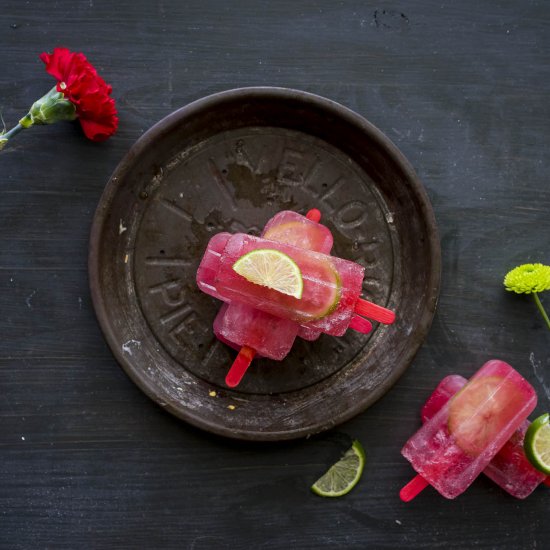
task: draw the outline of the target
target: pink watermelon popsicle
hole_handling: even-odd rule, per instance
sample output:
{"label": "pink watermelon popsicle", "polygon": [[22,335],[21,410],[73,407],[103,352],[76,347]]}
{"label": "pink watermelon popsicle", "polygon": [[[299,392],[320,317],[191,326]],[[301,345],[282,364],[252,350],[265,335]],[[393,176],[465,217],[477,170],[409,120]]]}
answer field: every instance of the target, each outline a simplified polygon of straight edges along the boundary
{"label": "pink watermelon popsicle", "polygon": [[[328,228],[318,223],[322,214],[316,209],[311,209],[305,217],[291,211],[282,211],[272,218],[266,225],[262,237],[266,239],[284,243],[301,248],[329,255],[333,244],[333,238]],[[381,322],[390,324],[395,317],[392,312],[369,302],[361,300],[357,307],[362,308],[361,314],[365,315]],[[362,333],[368,333],[373,329],[370,322],[354,313],[349,324],[350,328]],[[299,337],[311,341],[317,339],[323,331],[310,324],[302,324],[298,332]]]}
{"label": "pink watermelon popsicle", "polygon": [[[396,318],[393,312],[359,298],[364,269],[357,264],[329,256],[333,241],[331,232],[319,223],[321,213],[313,208],[305,217],[290,211],[282,211],[269,221],[263,233],[264,239],[242,235],[218,234],[211,239],[197,272],[197,281],[199,289],[227,303],[217,317],[214,326],[215,335],[222,341],[241,351],[230,370],[226,383],[232,387],[238,384],[255,353],[274,359],[282,359],[291,347],[296,335],[309,340],[315,340],[322,331],[334,334],[343,333],[348,327],[363,333],[373,330],[371,323],[356,313],[368,316],[377,321],[389,324]],[[305,296],[293,297],[249,281],[232,270],[237,260],[257,248],[251,247],[235,252],[235,243],[239,238],[243,242],[254,241],[274,252],[293,250],[295,258],[300,258],[300,271],[306,265],[308,269],[300,274],[304,279]],[[333,313],[339,313],[339,319],[334,316],[327,332],[326,318]],[[358,288],[351,291],[357,295],[349,299],[349,281]],[[355,308],[344,308],[347,300],[355,303]],[[311,258],[311,250],[322,253]],[[334,325],[338,320],[341,326],[334,330]],[[347,271],[338,271],[342,266],[347,267]],[[233,279],[233,284],[226,285],[228,279]],[[353,280],[353,269],[356,275]]]}
{"label": "pink watermelon popsicle", "polygon": [[[299,326],[296,322],[280,318],[239,302],[234,302],[223,305],[214,322],[214,333],[219,340],[240,352],[226,377],[226,384],[232,388],[239,384],[255,354],[275,360],[282,360],[289,352],[297,334],[308,339],[315,339],[321,332]],[[328,253],[332,247],[333,240],[330,231],[319,223],[321,215],[318,210],[314,209],[309,211],[305,217],[292,211],[280,212],[269,221],[263,233],[273,240],[292,243],[293,245]],[[226,239],[214,239],[214,247],[210,248],[207,259],[212,253],[219,257],[223,249],[215,249],[217,241],[225,245]],[[203,271],[207,276],[210,272]]]}
{"label": "pink watermelon popsicle", "polygon": [[[361,301],[359,297],[362,287],[364,268],[356,263],[277,242],[242,234],[237,234],[230,237],[221,256],[215,283],[217,292],[227,300],[243,302],[273,315],[289,319],[335,336],[342,336],[349,326],[356,306],[360,306]],[[246,255],[259,250],[274,250],[290,258],[297,266],[303,279],[303,292],[300,298],[288,295],[273,289],[251,282],[232,269],[235,263]]]}
{"label": "pink watermelon popsicle", "polygon": [[[525,455],[523,447],[524,436],[531,422],[525,420],[482,472],[503,489],[516,498],[523,499],[530,495],[540,483],[545,483],[546,475],[533,467]],[[450,375],[443,379],[426,402],[421,411],[421,418],[424,423],[434,416],[443,405],[465,386],[468,380],[458,375]]]}
{"label": "pink watermelon popsicle", "polygon": [[455,396],[445,403],[407,442],[401,452],[411,463],[418,475],[400,491],[401,500],[409,501],[429,484],[445,497],[451,499],[461,494],[487,466],[536,406],[536,393],[530,384],[507,363],[497,360],[491,360],[484,365]]}
{"label": "pink watermelon popsicle", "polygon": [[289,353],[298,332],[298,325],[291,321],[270,315],[261,311],[237,302],[233,302],[229,304],[224,304],[215,319],[213,328],[216,337],[226,344],[237,350],[244,346],[254,349],[256,354],[275,360],[281,360]]}
{"label": "pink watermelon popsicle", "polygon": [[224,297],[217,292],[216,285],[216,277],[220,259],[226,244],[231,236],[230,233],[223,232],[215,235],[210,240],[197,271],[196,277],[197,285],[203,292],[223,301],[226,301]]}
{"label": "pink watermelon popsicle", "polygon": [[[321,216],[320,210],[312,209],[307,213],[305,217],[293,211],[284,211],[280,212],[270,219],[266,225],[262,234],[263,238],[280,242],[326,254],[330,254],[333,244],[333,237],[329,229],[319,223]],[[309,341],[314,341],[320,336],[321,331],[302,325],[298,331],[298,336]]]}
{"label": "pink watermelon popsicle", "polygon": [[237,302],[223,305],[214,321],[214,333],[219,340],[240,352],[237,356],[226,376],[225,382],[230,387],[236,387],[240,382],[254,357],[258,355],[275,360],[282,360],[289,353],[298,332],[298,325],[291,321],[273,316],[262,311]]}
{"label": "pink watermelon popsicle", "polygon": [[[369,332],[370,326],[361,316],[386,324],[393,324],[396,315],[390,310],[359,298],[364,268],[352,262],[309,251],[304,251],[294,247],[241,234],[232,236],[228,233],[220,233],[211,238],[197,272],[197,284],[202,291],[225,302],[230,302],[234,299],[255,306],[262,304],[259,308],[269,313],[295,319],[306,328],[341,336],[348,326],[362,332]],[[241,255],[247,254],[243,245],[248,241],[249,250],[262,245],[283,250],[293,249],[295,255],[302,258],[301,265],[305,262],[310,280],[307,284],[309,300],[302,302],[265,287],[251,283],[239,275],[231,271],[231,262],[240,251],[235,249],[235,244],[240,245]],[[297,304],[299,308],[305,305],[307,309],[301,312],[291,308]],[[219,274],[222,268],[229,274],[224,277]],[[229,243],[233,248],[228,251]],[[225,292],[221,290],[225,284]],[[263,293],[269,298],[264,299]]]}
{"label": "pink watermelon popsicle", "polygon": [[292,211],[281,211],[268,221],[262,233],[262,237],[269,240],[285,243],[296,247],[319,252],[329,255],[333,245],[333,237],[329,229],[325,226],[319,223],[321,215],[317,209],[312,209],[304,216]]}

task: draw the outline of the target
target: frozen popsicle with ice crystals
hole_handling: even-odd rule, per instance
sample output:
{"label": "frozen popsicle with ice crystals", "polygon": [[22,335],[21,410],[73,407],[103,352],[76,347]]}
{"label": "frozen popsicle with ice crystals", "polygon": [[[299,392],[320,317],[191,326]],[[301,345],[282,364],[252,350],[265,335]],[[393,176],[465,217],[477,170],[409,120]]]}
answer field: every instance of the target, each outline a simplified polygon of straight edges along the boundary
{"label": "frozen popsicle with ice crystals", "polygon": [[465,386],[440,408],[407,442],[402,450],[403,456],[408,459],[418,475],[401,490],[400,497],[408,502],[429,484],[446,498],[454,498],[466,490],[478,475],[484,470],[499,451],[526,419],[536,405],[536,393],[530,384],[506,362],[491,359],[476,373]]}
{"label": "frozen popsicle with ice crystals", "polygon": [[[264,238],[293,245],[305,249],[323,253],[330,254],[333,244],[333,236],[329,229],[320,223],[321,215],[320,211],[316,209],[312,209],[304,216],[292,211],[281,211],[268,221],[261,236]],[[298,331],[298,336],[309,341],[315,341],[320,335],[322,331],[301,325]]]}
{"label": "frozen popsicle with ice crystals", "polygon": [[[538,470],[530,463],[525,454],[523,445],[525,434],[530,424],[529,420],[525,420],[509,439],[482,472],[503,489],[516,498],[523,499],[530,495],[541,483],[547,484],[547,476]],[[422,408],[421,413],[422,422],[426,422],[436,414],[443,406],[449,400],[466,385],[467,380],[460,375],[449,375],[441,381]]]}
{"label": "frozen popsicle with ice crystals", "polygon": [[[320,331],[301,326],[296,322],[279,318],[240,302],[224,303],[214,322],[214,333],[219,340],[240,352],[226,376],[226,385],[233,387],[239,384],[253,358],[257,355],[276,360],[282,360],[290,350],[297,335],[308,340],[314,340],[320,335]],[[290,241],[295,245],[328,253],[332,247],[332,235],[328,229],[319,223],[321,215],[317,209],[312,209],[304,216],[292,211],[282,211],[271,219],[264,230],[263,235],[268,234],[270,239],[282,242]],[[210,250],[209,254],[218,254],[221,250]],[[213,244],[227,241],[218,239]]]}
{"label": "frozen popsicle with ice crystals", "polygon": [[[296,334],[308,340],[315,340],[321,332],[341,336],[349,327],[365,334],[373,328],[367,317],[390,325],[396,316],[390,311],[360,298],[364,268],[358,264],[329,256],[333,241],[330,231],[319,223],[320,212],[314,208],[304,217],[289,211],[280,212],[267,223],[262,239],[243,234],[233,235],[222,233],[211,239],[197,273],[197,282],[201,290],[229,304],[216,318],[215,331],[220,340],[242,349],[235,362],[243,375],[245,360],[250,361],[256,352],[267,357],[278,358],[281,349],[292,345]],[[299,292],[292,293],[243,275],[236,267],[255,254],[292,262],[300,276]],[[285,329],[277,332],[285,342],[273,340],[273,335],[260,339],[260,319],[264,319],[267,327],[280,326]],[[246,340],[263,341],[263,351],[256,350],[242,339],[248,329],[251,334]],[[229,322],[229,318],[241,320],[239,326]],[[232,377],[232,383],[238,383],[237,377]],[[296,324],[297,332],[290,330]]]}

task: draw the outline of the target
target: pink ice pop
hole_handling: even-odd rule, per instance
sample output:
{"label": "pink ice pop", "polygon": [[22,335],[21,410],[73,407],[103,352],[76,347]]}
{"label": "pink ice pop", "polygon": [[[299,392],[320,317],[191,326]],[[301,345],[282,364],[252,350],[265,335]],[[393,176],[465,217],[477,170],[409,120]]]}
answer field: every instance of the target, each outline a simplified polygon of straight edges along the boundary
{"label": "pink ice pop", "polygon": [[[306,249],[326,254],[330,254],[333,244],[333,236],[328,228],[320,224],[321,214],[319,210],[315,209],[311,209],[305,217],[293,211],[281,211],[268,221],[261,236],[266,239],[273,240]],[[298,336],[309,341],[314,341],[319,337],[322,331],[314,329],[301,325],[298,331]]]}
{"label": "pink ice pop", "polygon": [[[288,245],[243,234],[236,234],[229,238],[221,255],[215,282],[217,293],[227,300],[243,302],[273,315],[289,319],[309,326],[335,336],[340,336],[347,330],[355,310],[364,301],[359,298],[365,268],[356,263]],[[250,282],[233,270],[234,263],[240,258],[251,251],[266,248],[279,250],[294,260],[300,269],[304,281],[302,297],[298,299]]]}
{"label": "pink ice pop", "polygon": [[[295,326],[299,321],[273,316],[271,310],[261,311],[252,305],[220,293],[218,288],[220,266],[231,237],[227,232],[212,237],[197,272],[197,282],[201,290],[230,304],[222,308],[214,323],[214,332],[220,340],[236,349],[240,349],[241,345],[246,348],[237,358],[226,379],[229,385],[236,385],[242,377],[255,353],[274,359],[281,359],[287,354],[280,351],[291,347],[296,335]],[[291,211],[280,212],[269,221],[263,233],[270,240],[299,246],[328,254],[333,244],[332,234],[327,228],[318,223],[322,214],[316,209],[311,209],[305,217]],[[393,312],[360,299],[356,300],[356,310],[380,322],[391,323],[395,317]],[[347,326],[362,333],[370,332],[372,326],[370,321],[353,312]],[[315,340],[322,330],[309,324],[302,324],[298,330],[298,335],[306,339]],[[262,326],[270,327],[270,334],[263,334]],[[338,297],[340,301],[345,292],[338,288]],[[260,286],[262,292],[275,292]],[[346,261],[335,259],[339,262]]]}
{"label": "pink ice pop", "polygon": [[[233,387],[239,384],[255,354],[276,360],[282,360],[289,352],[297,334],[310,339],[315,339],[321,333],[305,327],[300,327],[296,322],[271,315],[248,305],[238,302],[223,305],[214,322],[214,332],[218,339],[240,351],[226,378],[226,385]],[[333,242],[331,231],[319,223],[321,214],[317,209],[312,209],[304,216],[291,211],[282,211],[271,219],[264,230],[263,235],[267,234],[270,239],[281,242],[289,242],[293,245],[329,253]]]}
{"label": "pink ice pop", "polygon": [[[523,499],[530,495],[540,483],[546,483],[546,475],[533,467],[524,453],[523,444],[524,437],[530,422],[525,420],[482,472],[503,489],[516,498]],[[422,408],[421,417],[423,422],[427,421],[468,382],[460,375],[449,375],[442,380]]]}
{"label": "pink ice pop", "polygon": [[[319,210],[313,209],[307,213],[305,218],[293,211],[282,211],[272,218],[268,223],[262,235],[263,238],[274,240],[302,248],[330,255],[333,243],[332,233],[324,226],[320,224],[321,214]],[[395,316],[391,311],[366,301],[360,301],[364,303],[356,307],[363,307],[363,314],[375,320],[392,323]],[[348,327],[365,334],[372,330],[372,324],[367,320],[354,313]],[[319,337],[322,331],[306,325],[301,325],[297,335],[306,340],[313,341]]]}
{"label": "pink ice pop", "polygon": [[487,466],[536,406],[536,393],[530,384],[506,362],[492,359],[486,363],[455,396],[444,404],[407,442],[401,452],[411,463],[418,475],[400,491],[401,500],[409,501],[429,484],[445,497],[451,499],[461,494]]}
{"label": "pink ice pop", "polygon": [[[228,233],[221,233],[211,238],[197,272],[197,284],[202,291],[225,302],[231,302],[233,298],[256,307],[259,301],[266,312],[281,316],[289,316],[309,329],[322,331],[340,337],[348,326],[362,332],[368,332],[371,326],[363,321],[362,316],[386,324],[392,324],[395,319],[395,314],[389,310],[358,297],[364,268],[355,263],[321,254],[317,254],[286,245],[286,249],[293,249],[302,259],[298,264],[305,262],[309,264],[306,274],[313,275],[307,285],[314,300],[306,305],[311,309],[302,315],[291,308],[305,304],[277,304],[287,298],[278,292],[250,283],[235,273],[230,272],[231,260],[235,260],[235,238],[240,238],[242,255],[247,248],[242,246],[247,240],[256,242],[256,246],[269,246],[273,248],[285,249],[282,244],[271,241],[262,241],[257,238],[241,234],[232,236]],[[220,286],[228,282],[237,287],[225,292],[220,292]],[[220,278],[220,272],[223,265],[225,259],[225,269],[230,275]],[[332,304],[322,303],[324,298],[333,300]],[[264,301],[261,294],[269,295],[271,299]],[[230,243],[234,246],[228,253],[227,247]],[[315,264],[315,256],[323,259]],[[254,244],[249,242],[248,250],[252,249]],[[333,305],[335,310],[329,315]],[[323,316],[323,308],[328,312]],[[321,311],[314,309],[321,306]]]}
{"label": "pink ice pop", "polygon": [[263,231],[261,236],[266,239],[284,243],[300,248],[320,252],[325,254],[329,254],[333,245],[333,237],[329,229],[323,225],[319,223],[321,217],[320,212],[316,209],[312,209],[304,216],[292,211],[281,211],[268,221]]}
{"label": "pink ice pop", "polygon": [[281,360],[289,353],[298,332],[298,326],[295,322],[273,316],[262,311],[237,302],[233,302],[229,304],[224,304],[220,310],[214,322],[214,332],[217,338],[239,352],[226,377],[226,384],[230,387],[234,387],[239,384],[255,355],[259,355],[275,360]]}
{"label": "pink ice pop", "polygon": [[267,314],[262,311],[237,302],[233,302],[229,304],[224,304],[215,319],[213,329],[217,338],[234,349],[240,350],[240,346],[247,346],[255,350],[257,355],[276,360],[282,360],[289,352],[293,344],[298,331],[298,325],[294,322]]}
{"label": "pink ice pop", "polygon": [[203,292],[223,301],[226,301],[223,296],[218,293],[215,282],[221,256],[229,238],[232,237],[230,233],[223,232],[215,235],[210,240],[197,271],[196,277],[197,285]]}

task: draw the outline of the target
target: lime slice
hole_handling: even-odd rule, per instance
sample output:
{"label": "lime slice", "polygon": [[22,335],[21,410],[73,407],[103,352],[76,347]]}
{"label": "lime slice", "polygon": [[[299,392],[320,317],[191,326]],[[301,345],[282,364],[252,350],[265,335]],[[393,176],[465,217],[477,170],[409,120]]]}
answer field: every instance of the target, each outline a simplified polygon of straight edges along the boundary
{"label": "lime slice", "polygon": [[330,467],[328,471],[311,486],[311,490],[319,496],[328,497],[338,497],[347,494],[358,482],[361,477],[364,467],[366,458],[364,450],[359,441],[355,440],[340,460]]}
{"label": "lime slice", "polygon": [[278,302],[294,313],[293,320],[304,323],[323,318],[333,313],[338,307],[342,294],[342,283],[338,272],[330,260],[322,260],[317,257],[312,257],[303,256],[300,265],[304,282],[302,297],[299,302],[295,298],[288,296],[281,296]]}
{"label": "lime slice", "polygon": [[498,376],[482,376],[471,381],[451,399],[449,408],[448,423],[448,428],[458,446],[467,454],[477,456],[483,452],[512,419],[516,411],[521,407],[523,396],[521,392],[513,382]]}
{"label": "lime slice", "polygon": [[307,273],[307,278],[322,282],[322,284],[313,285],[309,285],[304,296],[304,301],[302,309],[308,316],[305,321],[320,319],[329,315],[337,309],[341,298],[342,290],[342,286],[341,279],[338,272],[330,261],[317,261],[309,262],[304,268],[304,273]]}
{"label": "lime slice", "polygon": [[534,467],[547,475],[550,475],[550,415],[547,413],[539,417],[531,423],[525,434],[524,445],[525,454]]}
{"label": "lime slice", "polygon": [[300,269],[296,263],[287,255],[275,249],[256,249],[240,257],[233,265],[233,270],[250,282],[275,290],[289,296],[299,299],[302,297],[303,287],[303,281]]}

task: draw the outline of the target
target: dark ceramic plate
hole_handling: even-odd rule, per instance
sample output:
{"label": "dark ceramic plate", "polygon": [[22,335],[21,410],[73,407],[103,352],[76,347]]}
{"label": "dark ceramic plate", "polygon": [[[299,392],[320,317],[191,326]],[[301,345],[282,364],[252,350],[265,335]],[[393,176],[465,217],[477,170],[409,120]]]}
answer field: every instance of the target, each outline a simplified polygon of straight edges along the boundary
{"label": "dark ceramic plate", "polygon": [[[246,88],[216,94],[195,102],[166,117],[141,137],[118,166],[105,190],[96,213],[91,236],[90,265],[91,289],[97,316],[112,351],[130,378],[150,397],[173,414],[201,428],[222,435],[249,440],[278,440],[295,438],[325,430],[361,412],[382,396],[407,368],[426,335],[435,310],[439,287],[440,251],[433,213],[424,189],[408,162],[387,137],[363,118],[337,103],[304,92],[275,88]],[[236,353],[213,338],[212,323],[220,303],[196,289],[195,272],[209,238],[219,231],[259,233],[266,221],[278,211],[288,209],[304,213],[311,207],[319,208],[335,239],[333,254],[365,265],[364,296],[398,312],[398,321],[390,327],[379,326],[367,337],[350,330],[342,339],[323,335],[315,343],[298,340],[283,362],[256,360],[237,390],[226,389],[223,379]]]}

